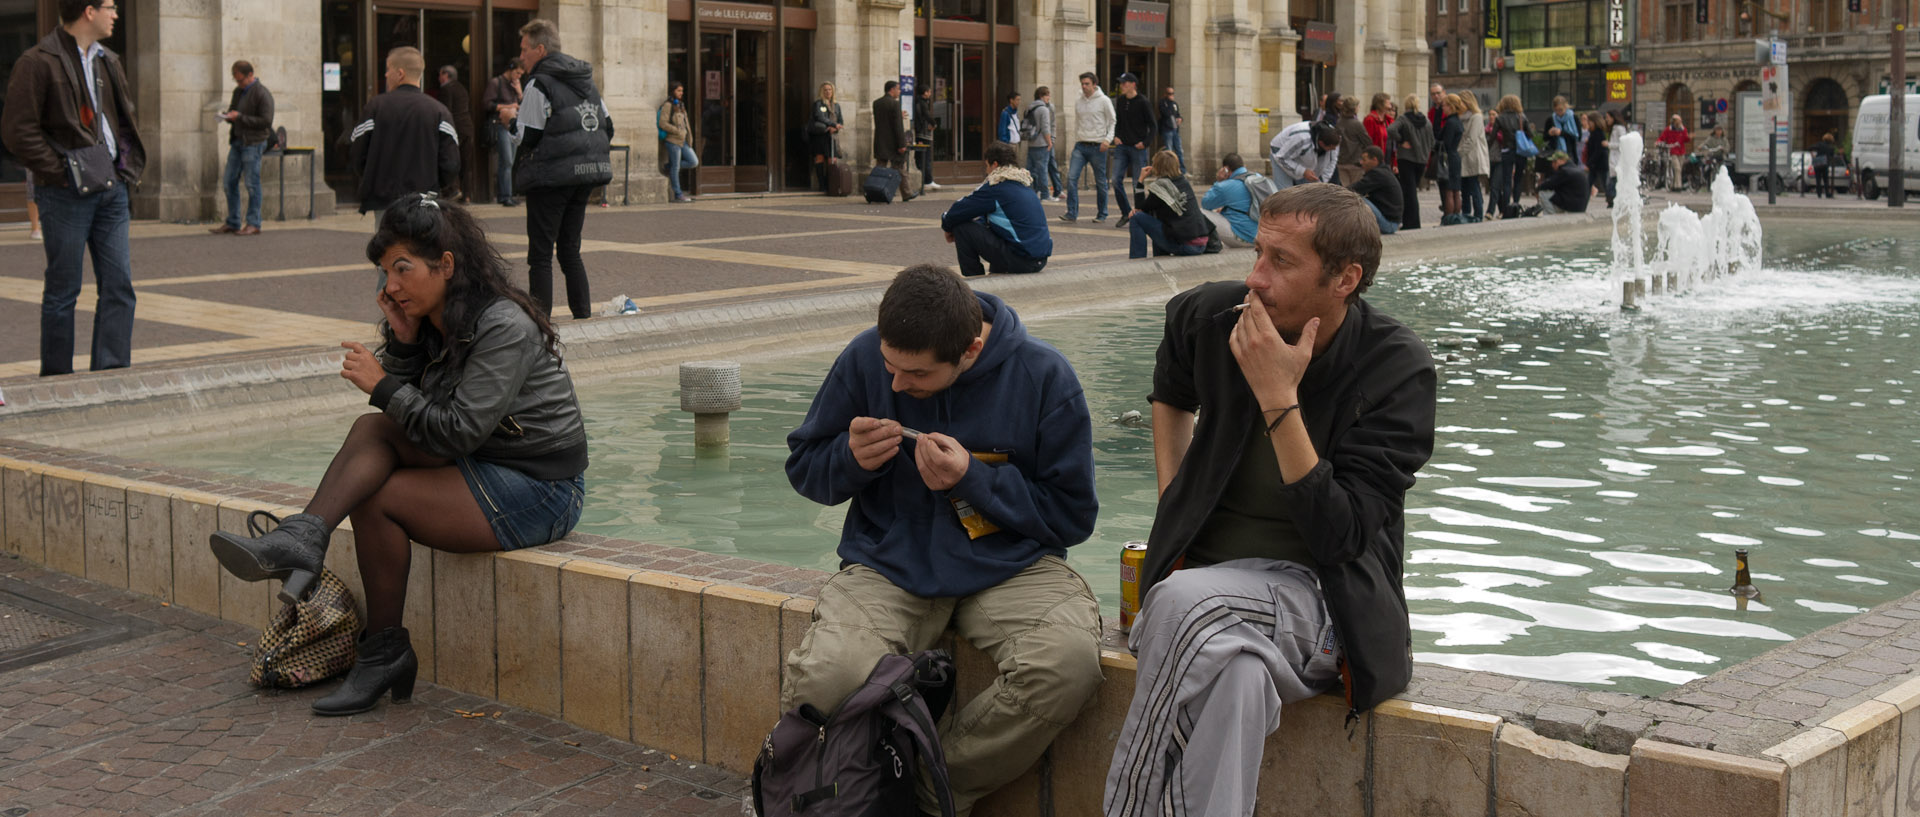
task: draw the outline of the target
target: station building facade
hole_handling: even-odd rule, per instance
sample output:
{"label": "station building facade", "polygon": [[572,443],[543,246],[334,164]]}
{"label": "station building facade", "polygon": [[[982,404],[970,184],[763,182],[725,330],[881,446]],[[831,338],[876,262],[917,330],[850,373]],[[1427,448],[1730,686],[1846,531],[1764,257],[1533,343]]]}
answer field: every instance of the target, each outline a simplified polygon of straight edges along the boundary
{"label": "station building facade", "polygon": [[[1061,141],[1071,141],[1078,74],[1092,70],[1111,94],[1122,71],[1141,76],[1140,92],[1157,100],[1168,86],[1179,94],[1189,167],[1208,168],[1232,151],[1257,164],[1273,131],[1300,119],[1323,94],[1424,93],[1429,74],[1423,0],[659,0],[120,0],[121,19],[110,46],[125,58],[149,154],[148,172],[135,198],[135,217],[201,221],[222,215],[227,126],[217,117],[231,94],[230,64],[247,59],[273,94],[291,145],[314,150],[284,159],[285,211],[293,219],[307,215],[307,167],[314,161],[315,211],[349,209],[357,191],[347,165],[347,138],[368,101],[383,90],[383,54],[403,44],[421,48],[430,67],[422,90],[443,97],[433,68],[457,66],[469,98],[441,101],[477,107],[487,82],[518,52],[518,27],[537,16],[557,21],[564,50],[592,63],[616,128],[616,175],[627,161],[631,201],[665,201],[654,118],[671,81],[685,81],[695,148],[702,160],[694,188],[704,194],[807,191],[813,185],[803,128],[820,82],[834,82],[848,126],[841,148],[858,170],[870,165],[871,102],[904,73],[933,88],[935,134],[929,150],[936,181],[965,184],[984,178],[981,158],[1010,91],[1029,103],[1037,85],[1053,88]],[[59,22],[54,0],[0,0],[0,65],[6,68]],[[24,173],[0,154],[0,222],[24,220]],[[269,156],[263,172],[269,218],[279,213],[280,160]],[[473,173],[474,199],[489,200],[492,172]],[[474,162],[489,162],[489,150],[470,145]]]}

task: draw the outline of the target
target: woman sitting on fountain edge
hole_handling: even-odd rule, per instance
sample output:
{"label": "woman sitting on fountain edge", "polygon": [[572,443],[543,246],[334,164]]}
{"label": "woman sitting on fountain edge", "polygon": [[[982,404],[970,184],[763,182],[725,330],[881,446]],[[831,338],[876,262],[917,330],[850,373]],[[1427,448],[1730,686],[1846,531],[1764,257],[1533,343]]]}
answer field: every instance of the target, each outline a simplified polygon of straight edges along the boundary
{"label": "woman sitting on fountain edge", "polygon": [[368,395],[379,412],[358,417],[306,509],[257,539],[226,532],[213,533],[210,547],[226,569],[242,580],[283,579],[282,601],[301,599],[321,569],[332,530],[350,516],[368,616],[354,666],[341,687],[312,704],[318,715],[345,715],[368,711],[389,688],[397,702],[409,699],[418,667],[402,617],[413,541],[440,550],[467,554],[545,545],[568,534],[581,515],[587,447],[582,417],[553,326],[524,291],[508,282],[506,263],[465,208],[417,194],[387,209],[366,251],[382,272],[376,303],[383,314],[379,355],[351,341],[341,374]]}

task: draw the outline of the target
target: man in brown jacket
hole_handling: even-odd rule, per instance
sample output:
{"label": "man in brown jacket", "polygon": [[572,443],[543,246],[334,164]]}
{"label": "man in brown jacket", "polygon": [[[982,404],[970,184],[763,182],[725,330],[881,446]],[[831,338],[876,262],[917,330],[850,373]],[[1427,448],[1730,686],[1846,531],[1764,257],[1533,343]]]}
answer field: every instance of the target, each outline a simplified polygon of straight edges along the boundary
{"label": "man in brown jacket", "polygon": [[[236,85],[228,109],[220,115],[230,126],[229,150],[223,179],[228,209],[227,220],[220,226],[209,230],[216,234],[256,235],[261,231],[262,213],[260,174],[262,155],[271,144],[273,135],[274,101],[270,92],[258,79],[251,64],[245,60],[234,62],[231,72]],[[249,200],[244,226],[239,208],[239,184],[243,171],[246,179]]]}
{"label": "man in brown jacket", "polygon": [[875,100],[872,106],[875,125],[873,152],[876,167],[890,167],[901,173],[901,195],[903,203],[913,198],[906,181],[907,152],[910,146],[905,130],[900,98],[901,93],[898,81],[886,81],[883,95]]}
{"label": "man in brown jacket", "polygon": [[[0,120],[0,137],[19,164],[32,173],[43,221],[46,267],[41,316],[41,375],[67,374],[73,371],[74,311],[81,288],[83,259],[91,250],[98,294],[93,325],[90,368],[97,370],[130,366],[135,297],[131,283],[129,187],[138,183],[145,161],[130,91],[119,57],[99,43],[111,34],[119,13],[118,0],[59,0],[62,24],[16,61]],[[105,178],[83,192],[69,171],[69,155],[93,170],[105,165]]]}

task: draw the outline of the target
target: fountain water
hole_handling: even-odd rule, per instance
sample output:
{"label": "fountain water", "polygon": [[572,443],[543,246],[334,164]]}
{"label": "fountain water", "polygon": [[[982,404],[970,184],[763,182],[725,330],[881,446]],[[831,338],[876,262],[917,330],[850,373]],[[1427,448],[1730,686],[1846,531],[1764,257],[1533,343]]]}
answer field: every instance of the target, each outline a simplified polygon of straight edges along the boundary
{"label": "fountain water", "polygon": [[1640,192],[1639,166],[1644,147],[1642,134],[1628,133],[1621,139],[1616,204],[1613,210],[1612,270],[1623,309],[1635,309],[1647,294],[1674,293],[1691,289],[1713,278],[1761,268],[1761,229],[1750,199],[1735,192],[1729,173],[1724,167],[1711,184],[1713,208],[1705,218],[1677,203],[1662,212],[1657,222],[1656,257],[1647,258],[1643,224],[1644,200]]}

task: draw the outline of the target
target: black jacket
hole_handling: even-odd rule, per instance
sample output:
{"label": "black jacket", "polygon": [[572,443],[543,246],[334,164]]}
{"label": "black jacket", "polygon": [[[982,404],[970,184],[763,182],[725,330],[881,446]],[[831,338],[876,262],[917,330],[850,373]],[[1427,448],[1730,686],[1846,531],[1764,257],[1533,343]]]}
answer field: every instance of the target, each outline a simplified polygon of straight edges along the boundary
{"label": "black jacket", "polygon": [[1182,177],[1167,180],[1176,190],[1182,201],[1182,212],[1176,217],[1169,203],[1162,200],[1151,181],[1146,192],[1138,197],[1140,210],[1163,223],[1167,240],[1177,244],[1184,244],[1211,233],[1211,224],[1201,212],[1199,201],[1187,179]]}
{"label": "black jacket", "polygon": [[451,186],[458,180],[461,164],[457,133],[446,106],[424,94],[417,85],[401,85],[374,98],[367,106],[365,119],[353,130],[350,157],[351,168],[359,175],[360,213],[384,209],[408,194],[434,192]]}
{"label": "black jacket", "polygon": [[[1362,300],[1355,300],[1327,350],[1313,359],[1299,386],[1300,414],[1321,460],[1311,472],[1281,491],[1275,502],[1286,505],[1319,566],[1315,568],[1345,656],[1344,678],[1352,713],[1363,712],[1404,689],[1412,673],[1411,634],[1402,584],[1405,495],[1433,451],[1437,380],[1430,354],[1415,333]],[[1248,288],[1239,282],[1216,282],[1190,289],[1168,302],[1165,332],[1157,353],[1151,401],[1184,411],[1199,411],[1188,453],[1159,501],[1140,580],[1141,597],[1174,569],[1221,498],[1245,444],[1244,430],[1261,411],[1227,343],[1235,322],[1217,316],[1243,300]]]}
{"label": "black jacket", "polygon": [[1548,196],[1553,206],[1565,212],[1580,213],[1587,211],[1591,196],[1591,185],[1585,169],[1570,160],[1537,184],[1537,189],[1542,196]]}
{"label": "black jacket", "polygon": [[238,112],[239,116],[230,124],[230,143],[253,145],[269,141],[273,135],[274,109],[274,98],[265,85],[257,79],[246,87],[236,87],[231,97],[228,109]]}
{"label": "black jacket", "polygon": [[426,452],[449,460],[465,456],[510,467],[541,480],[565,479],[581,473],[587,465],[586,433],[570,375],[546,346],[542,332],[520,306],[502,297],[486,307],[454,344],[464,346],[464,358],[455,369],[448,343],[430,324],[424,324],[415,344],[399,344],[384,324],[380,361],[387,374],[373,390],[369,401],[404,429],[410,441]]}
{"label": "black jacket", "polygon": [[1380,211],[1383,217],[1390,221],[1399,222],[1403,214],[1404,200],[1399,182],[1383,163],[1364,173],[1350,188],[1353,192],[1362,196],[1375,205]]}
{"label": "black jacket", "polygon": [[1156,137],[1157,125],[1153,103],[1143,95],[1137,94],[1131,98],[1121,95],[1112,97],[1115,115],[1115,136],[1123,146],[1130,147],[1141,143],[1151,148]]}
{"label": "black jacket", "polygon": [[871,104],[875,128],[872,144],[872,154],[876,161],[883,162],[901,161],[905,156],[904,149],[909,146],[904,123],[900,100],[884,93]]}
{"label": "black jacket", "polygon": [[470,141],[474,123],[472,114],[473,106],[470,91],[458,80],[441,85],[439,89],[440,101],[447,107],[460,139],[464,142]]}
{"label": "black jacket", "polygon": [[[513,189],[521,191],[604,185],[612,179],[610,149],[615,127],[592,79],[592,67],[584,61],[553,51],[536,64],[523,80],[522,116],[517,121],[520,141],[515,153]],[[526,110],[537,105],[545,118],[535,117],[538,126],[527,123]]]}
{"label": "black jacket", "polygon": [[104,47],[94,71],[95,94],[103,106],[92,128],[82,125],[82,112],[88,97],[76,40],[62,28],[56,28],[16,61],[6,91],[6,103],[0,115],[0,138],[19,165],[31,172],[36,186],[69,187],[63,152],[106,142],[101,128],[112,127],[118,151],[116,165],[120,182],[136,187],[142,175],[146,159],[137,124],[130,86],[118,55]]}
{"label": "black jacket", "polygon": [[1163,97],[1158,104],[1159,129],[1163,133],[1179,130],[1178,120],[1182,119],[1177,101]]}

